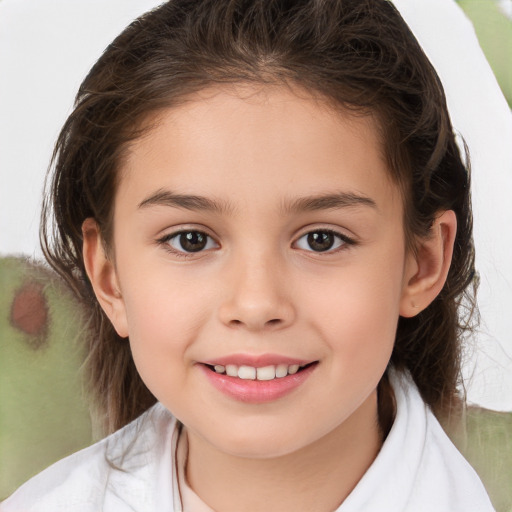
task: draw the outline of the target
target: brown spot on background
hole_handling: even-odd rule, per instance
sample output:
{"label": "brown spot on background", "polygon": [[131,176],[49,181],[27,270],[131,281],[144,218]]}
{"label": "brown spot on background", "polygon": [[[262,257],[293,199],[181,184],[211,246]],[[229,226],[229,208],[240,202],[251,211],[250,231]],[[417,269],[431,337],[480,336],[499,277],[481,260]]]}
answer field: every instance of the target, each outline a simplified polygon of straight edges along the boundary
{"label": "brown spot on background", "polygon": [[11,325],[26,334],[30,336],[29,343],[35,349],[39,349],[46,339],[48,329],[49,317],[47,301],[43,291],[43,285],[36,283],[30,282],[23,285],[16,293],[12,303],[11,312]]}

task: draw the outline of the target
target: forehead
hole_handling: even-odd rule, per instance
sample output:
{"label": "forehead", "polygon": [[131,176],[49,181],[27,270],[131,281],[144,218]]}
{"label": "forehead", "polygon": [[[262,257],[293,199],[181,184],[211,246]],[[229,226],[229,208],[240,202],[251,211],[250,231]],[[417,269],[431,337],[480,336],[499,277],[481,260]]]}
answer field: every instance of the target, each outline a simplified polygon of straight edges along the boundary
{"label": "forehead", "polygon": [[275,86],[239,86],[211,88],[195,94],[176,107],[163,110],[150,120],[151,128],[131,145],[121,170],[118,196],[140,198],[151,188],[169,188],[174,192],[218,196],[233,204],[248,199],[255,202],[262,197],[281,196],[281,200],[287,196],[321,194],[333,188],[348,192],[381,195],[383,190],[395,197],[397,190],[390,178],[383,154],[383,146],[377,122],[373,116],[348,112],[302,90]]}

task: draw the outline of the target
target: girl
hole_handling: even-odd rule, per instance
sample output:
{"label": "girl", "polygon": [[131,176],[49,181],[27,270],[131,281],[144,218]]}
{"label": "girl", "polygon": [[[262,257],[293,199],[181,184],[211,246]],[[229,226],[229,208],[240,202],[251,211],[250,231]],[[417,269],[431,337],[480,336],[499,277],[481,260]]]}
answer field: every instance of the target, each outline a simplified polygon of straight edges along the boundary
{"label": "girl", "polygon": [[[225,0],[172,0],[134,22],[107,49],[80,87],[75,108],[57,140],[54,175],[43,214],[43,247],[50,264],[59,271],[90,310],[89,373],[98,409],[111,436],[43,471],[2,504],[2,510],[67,511],[357,511],[489,511],[493,509],[477,476],[451,443],[436,420],[455,421],[459,410],[460,342],[468,317],[459,305],[467,299],[473,275],[469,176],[456,147],[441,85],[431,65],[396,10],[386,0]],[[53,215],[54,229],[46,222]]]}

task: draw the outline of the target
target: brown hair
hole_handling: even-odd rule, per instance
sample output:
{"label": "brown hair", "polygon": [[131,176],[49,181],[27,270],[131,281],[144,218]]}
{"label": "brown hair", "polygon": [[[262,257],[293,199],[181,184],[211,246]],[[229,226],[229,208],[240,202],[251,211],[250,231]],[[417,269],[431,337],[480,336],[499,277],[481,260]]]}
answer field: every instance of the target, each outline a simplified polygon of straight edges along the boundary
{"label": "brown hair", "polygon": [[[426,402],[438,413],[448,409],[456,397],[460,376],[460,342],[468,317],[460,308],[462,297],[473,277],[472,223],[469,190],[469,173],[463,164],[454,137],[440,80],[409,29],[391,3],[384,0],[171,0],[133,22],[106,50],[80,86],[75,105],[58,138],[53,159],[55,170],[43,208],[42,246],[49,263],[66,279],[91,313],[88,367],[91,385],[98,407],[105,415],[108,432],[121,427],[156,401],[137,374],[127,341],[119,338],[96,300],[83,265],[81,224],[88,216],[96,219],[108,249],[112,233],[112,217],[117,176],[128,143],[141,135],[145,119],[162,108],[173,106],[194,92],[213,84],[245,82],[297,85],[351,111],[371,112],[379,119],[389,171],[404,193],[406,234],[411,247],[416,236],[426,236],[438,212],[451,209],[457,214],[458,227],[452,264],[445,287],[430,306],[413,318],[400,318],[391,362],[396,368],[409,370]],[[388,384],[384,377],[379,390],[381,421],[389,425],[385,397]]]}

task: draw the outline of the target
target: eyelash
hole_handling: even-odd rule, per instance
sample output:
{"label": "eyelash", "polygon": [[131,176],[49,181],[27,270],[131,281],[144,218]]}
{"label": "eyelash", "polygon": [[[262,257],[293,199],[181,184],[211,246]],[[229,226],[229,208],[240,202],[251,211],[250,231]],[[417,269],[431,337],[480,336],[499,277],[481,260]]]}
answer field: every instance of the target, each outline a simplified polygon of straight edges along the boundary
{"label": "eyelash", "polygon": [[[203,253],[206,250],[214,248],[208,245],[215,244],[218,248],[219,244],[212,237],[203,231],[191,229],[189,230],[182,230],[172,233],[166,235],[157,240],[158,244],[162,245],[169,252],[178,257],[185,258],[190,258],[197,254]],[[334,237],[338,241],[334,241],[332,245],[324,250],[317,251],[301,247],[298,248],[307,252],[320,255],[325,254],[333,254],[345,249],[348,246],[356,245],[357,242],[353,239],[332,229],[320,228],[305,232],[293,242],[292,246],[296,246],[301,240],[316,234],[328,235]],[[189,251],[177,249],[171,245],[171,241],[176,240],[183,235],[192,235],[206,238],[206,242],[204,247],[196,251]],[[181,246],[184,250],[182,243],[178,242]],[[337,244],[334,248],[331,246]],[[309,239],[306,243],[310,243]]]}
{"label": "eyelash", "polygon": [[[169,252],[175,256],[183,258],[189,258],[201,253],[206,249],[210,249],[213,247],[208,247],[213,240],[214,245],[219,245],[212,237],[203,231],[194,229],[185,229],[173,233],[167,234],[156,241],[161,245]],[[187,235],[192,234],[199,235],[206,238],[206,243],[205,247],[197,251],[191,251],[181,250],[174,248],[171,244],[172,241],[176,239],[176,240],[183,235]]]}
{"label": "eyelash", "polygon": [[333,242],[334,244],[339,243],[334,249],[332,246],[322,251],[315,251],[311,249],[299,248],[307,252],[320,255],[325,254],[333,254],[343,250],[350,246],[356,245],[356,241],[349,237],[334,230],[325,228],[318,228],[306,232],[296,239],[293,245],[297,245],[299,241],[312,235],[317,234],[329,235],[335,238],[339,242]]}

